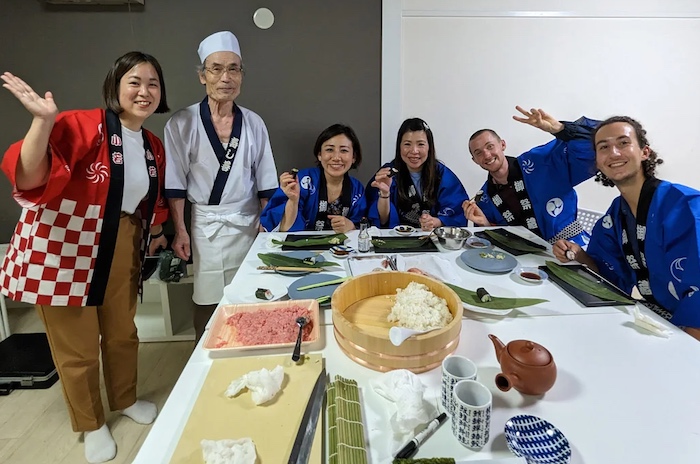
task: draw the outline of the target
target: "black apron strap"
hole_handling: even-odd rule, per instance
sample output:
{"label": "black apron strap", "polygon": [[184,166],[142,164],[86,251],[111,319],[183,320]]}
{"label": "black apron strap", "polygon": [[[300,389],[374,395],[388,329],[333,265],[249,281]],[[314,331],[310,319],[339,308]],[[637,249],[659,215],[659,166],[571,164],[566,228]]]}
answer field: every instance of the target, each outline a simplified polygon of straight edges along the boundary
{"label": "black apron strap", "polygon": [[200,104],[200,117],[213,150],[216,155],[219,162],[219,167],[208,203],[210,205],[219,205],[223,191],[235,158],[241,137],[242,127],[242,111],[234,102],[233,106],[234,120],[232,129],[227,148],[224,149],[216,133],[212,120],[210,109],[208,103],[208,96]]}
{"label": "black apron strap", "polygon": [[[650,205],[654,194],[660,182],[657,178],[651,177],[646,179],[641,190],[637,210],[636,221],[636,227],[631,228],[622,211],[620,211],[619,219],[623,225],[622,240],[622,246],[627,262],[634,271],[637,278],[637,286],[644,299],[658,306],[658,303],[651,293],[649,275],[649,271],[646,260],[645,251],[646,226]],[[639,254],[637,255],[632,244],[634,240],[637,242]]]}
{"label": "black apron strap", "polygon": [[101,305],[103,302],[115,249],[120,219],[124,185],[124,161],[121,125],[118,115],[107,108],[105,114],[107,133],[107,138],[109,145],[110,170],[108,190],[102,222],[99,245],[86,305],[91,306]]}
{"label": "black apron strap", "polygon": [[[424,211],[432,212],[425,195],[425,189],[420,196],[418,191],[408,170],[406,168],[405,172],[399,174],[402,180],[401,185],[406,186],[405,196],[409,201],[401,205],[397,209],[401,224],[409,225],[420,228],[420,217]],[[398,184],[396,188],[401,188]],[[401,199],[401,194],[397,196]]]}
{"label": "black apron strap", "polygon": [[513,186],[516,197],[520,204],[520,211],[513,212],[509,210],[508,206],[499,195],[493,177],[489,174],[487,181],[487,191],[494,205],[498,210],[509,225],[522,225],[532,232],[542,237],[542,235],[536,219],[533,206],[526,189],[524,180],[521,168],[517,159],[512,157],[506,157],[509,167],[508,184]]}
{"label": "black apron strap", "polygon": [[[314,222],[315,226],[315,230],[332,230],[330,221],[328,217],[329,211],[329,204],[328,200],[327,187],[324,170],[320,168],[319,188],[318,197],[318,205],[316,217]],[[352,202],[352,183],[348,174],[344,175],[340,201],[342,210],[341,214],[346,217],[349,212]]]}

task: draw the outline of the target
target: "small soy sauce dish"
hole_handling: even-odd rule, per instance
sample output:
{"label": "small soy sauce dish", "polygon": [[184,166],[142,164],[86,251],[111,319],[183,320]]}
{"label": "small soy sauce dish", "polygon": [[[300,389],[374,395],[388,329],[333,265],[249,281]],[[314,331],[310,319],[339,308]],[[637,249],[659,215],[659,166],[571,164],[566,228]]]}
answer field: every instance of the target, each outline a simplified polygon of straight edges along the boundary
{"label": "small soy sauce dish", "polygon": [[535,267],[518,267],[514,269],[513,273],[519,281],[530,284],[540,284],[547,280],[547,274],[542,270]]}

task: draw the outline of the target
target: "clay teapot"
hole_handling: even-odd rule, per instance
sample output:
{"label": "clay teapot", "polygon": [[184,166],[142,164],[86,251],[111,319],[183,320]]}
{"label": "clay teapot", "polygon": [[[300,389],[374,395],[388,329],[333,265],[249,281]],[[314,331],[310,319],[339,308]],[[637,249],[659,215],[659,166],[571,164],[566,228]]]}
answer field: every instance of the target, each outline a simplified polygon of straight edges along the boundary
{"label": "clay teapot", "polygon": [[502,372],[496,375],[495,380],[496,386],[503,391],[507,391],[513,388],[524,394],[533,395],[541,395],[548,391],[555,383],[557,371],[555,363],[551,354],[546,348],[534,342],[526,340],[513,340],[505,346],[496,335],[489,334],[488,336],[494,344],[497,359],[500,364]]}

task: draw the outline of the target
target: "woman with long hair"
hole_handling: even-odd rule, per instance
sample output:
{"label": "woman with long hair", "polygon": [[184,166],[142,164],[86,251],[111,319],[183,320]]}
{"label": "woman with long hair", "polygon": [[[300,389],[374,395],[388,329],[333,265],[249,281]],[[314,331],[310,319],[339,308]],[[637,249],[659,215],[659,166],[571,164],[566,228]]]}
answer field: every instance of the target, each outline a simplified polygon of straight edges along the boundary
{"label": "woman with long hair", "polygon": [[426,122],[419,118],[411,118],[404,121],[398,131],[395,156],[394,160],[386,164],[376,173],[367,190],[368,217],[374,226],[390,228],[400,224],[409,225],[428,231],[441,226],[466,226],[466,220],[462,212],[462,203],[469,198],[465,189],[459,179],[450,169],[437,159],[432,131]]}

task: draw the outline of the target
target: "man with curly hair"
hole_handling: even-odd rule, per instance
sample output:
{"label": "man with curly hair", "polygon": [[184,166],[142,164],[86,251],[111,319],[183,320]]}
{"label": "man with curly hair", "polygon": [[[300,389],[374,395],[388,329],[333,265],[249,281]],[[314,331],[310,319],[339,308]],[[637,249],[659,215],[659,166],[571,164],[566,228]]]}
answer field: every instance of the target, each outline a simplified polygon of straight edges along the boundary
{"label": "man with curly hair", "polygon": [[700,192],[689,187],[660,180],[655,177],[655,169],[662,161],[650,147],[644,130],[639,122],[627,116],[615,116],[602,122],[593,133],[598,171],[595,179],[605,185],[617,187],[621,195],[615,199],[605,215],[595,225],[587,251],[571,241],[560,240],[555,243],[553,249],[555,256],[562,262],[573,260],[586,264],[628,293],[636,286],[649,308],[700,340],[700,220]]}

